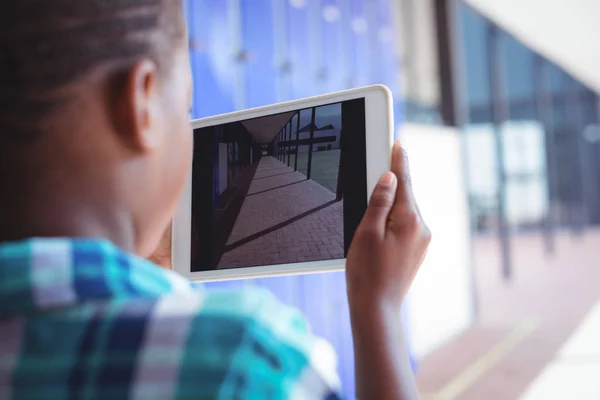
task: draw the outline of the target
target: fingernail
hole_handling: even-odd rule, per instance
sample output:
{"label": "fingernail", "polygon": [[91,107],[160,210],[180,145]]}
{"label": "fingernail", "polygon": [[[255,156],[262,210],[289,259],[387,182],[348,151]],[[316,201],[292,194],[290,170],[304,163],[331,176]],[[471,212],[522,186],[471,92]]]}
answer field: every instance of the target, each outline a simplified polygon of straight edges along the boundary
{"label": "fingernail", "polygon": [[387,171],[389,172],[384,173],[381,178],[380,181],[381,184],[385,186],[391,186],[396,178],[395,174],[391,173],[393,172]]}

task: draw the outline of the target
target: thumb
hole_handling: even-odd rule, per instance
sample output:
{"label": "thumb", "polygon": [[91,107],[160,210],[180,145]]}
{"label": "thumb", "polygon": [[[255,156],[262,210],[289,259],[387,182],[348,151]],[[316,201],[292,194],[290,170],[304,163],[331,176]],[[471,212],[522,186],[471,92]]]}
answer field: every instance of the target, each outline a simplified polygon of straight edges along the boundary
{"label": "thumb", "polygon": [[382,175],[372,194],[365,214],[361,223],[361,227],[370,231],[375,231],[383,236],[385,233],[389,214],[394,204],[395,194],[398,183],[396,175],[389,171]]}

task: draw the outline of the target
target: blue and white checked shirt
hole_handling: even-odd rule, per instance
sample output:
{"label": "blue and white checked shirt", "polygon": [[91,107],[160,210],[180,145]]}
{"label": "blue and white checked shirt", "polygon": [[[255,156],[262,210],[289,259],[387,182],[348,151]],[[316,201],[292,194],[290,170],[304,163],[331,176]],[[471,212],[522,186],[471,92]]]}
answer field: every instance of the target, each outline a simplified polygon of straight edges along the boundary
{"label": "blue and white checked shirt", "polygon": [[203,291],[195,288],[182,277],[122,251],[106,241],[58,239],[33,239],[21,242],[0,244],[0,399],[255,399],[337,399],[339,391],[333,351],[329,345],[311,335],[304,319],[299,313],[281,304],[269,293],[257,290],[221,291]]}

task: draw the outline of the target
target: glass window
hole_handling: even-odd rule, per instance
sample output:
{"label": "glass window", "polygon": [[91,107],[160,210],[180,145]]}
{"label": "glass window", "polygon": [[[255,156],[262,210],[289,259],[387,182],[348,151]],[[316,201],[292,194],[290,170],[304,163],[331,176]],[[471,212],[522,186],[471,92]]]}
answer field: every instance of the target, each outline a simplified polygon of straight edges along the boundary
{"label": "glass window", "polygon": [[489,108],[490,100],[490,84],[488,60],[487,31],[488,23],[484,18],[469,7],[461,3],[460,10],[460,15],[462,31],[462,39],[464,55],[464,64],[465,68],[464,75],[467,86],[466,96],[469,106],[476,109]]}
{"label": "glass window", "polygon": [[598,123],[598,113],[600,110],[597,94],[587,88],[583,88],[580,93],[581,104],[582,108],[582,116],[584,123],[588,124],[593,123]]}
{"label": "glass window", "polygon": [[508,102],[509,112],[508,116],[510,120],[532,120],[536,119],[535,99],[534,64],[534,53],[513,37],[504,32],[500,35],[499,44],[501,53],[504,85],[504,93]]}
{"label": "glass window", "polygon": [[534,95],[534,70],[534,55],[532,51],[527,48],[513,37],[503,32],[500,36],[500,50],[502,55],[505,87],[505,93],[510,101],[522,101],[531,99]]}
{"label": "glass window", "polygon": [[567,123],[567,107],[566,84],[566,74],[554,64],[550,62],[546,62],[543,67],[545,69],[544,74],[546,78],[546,88],[552,93],[552,102],[551,123],[555,130],[559,130],[564,129]]}
{"label": "glass window", "polygon": [[548,78],[548,86],[551,92],[555,94],[562,93],[566,92],[568,86],[567,83],[567,74],[560,68],[554,63],[548,62],[547,68],[548,68],[547,74]]}

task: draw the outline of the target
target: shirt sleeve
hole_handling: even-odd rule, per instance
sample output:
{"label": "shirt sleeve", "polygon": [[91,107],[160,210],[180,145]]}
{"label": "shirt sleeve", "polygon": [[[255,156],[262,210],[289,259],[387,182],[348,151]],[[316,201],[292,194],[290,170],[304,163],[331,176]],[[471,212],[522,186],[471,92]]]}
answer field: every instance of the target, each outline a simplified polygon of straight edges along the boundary
{"label": "shirt sleeve", "polygon": [[[207,291],[203,313],[217,315],[237,321],[244,321],[244,334],[231,359],[229,376],[234,377],[237,383],[244,381],[244,398],[263,397],[275,398],[304,399],[341,399],[341,387],[337,372],[337,357],[331,345],[326,341],[311,334],[307,321],[299,311],[283,304],[269,292],[255,287],[238,291]],[[235,385],[233,381],[224,383],[225,391]],[[236,398],[239,392],[228,391]]]}

